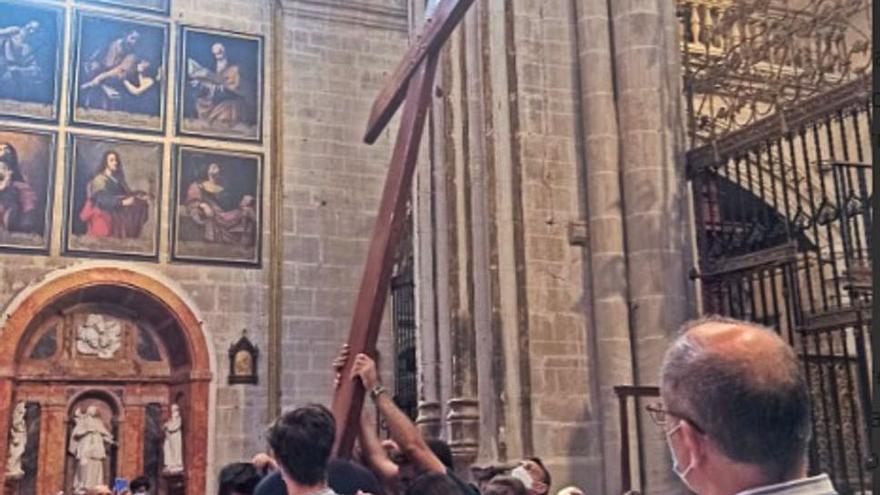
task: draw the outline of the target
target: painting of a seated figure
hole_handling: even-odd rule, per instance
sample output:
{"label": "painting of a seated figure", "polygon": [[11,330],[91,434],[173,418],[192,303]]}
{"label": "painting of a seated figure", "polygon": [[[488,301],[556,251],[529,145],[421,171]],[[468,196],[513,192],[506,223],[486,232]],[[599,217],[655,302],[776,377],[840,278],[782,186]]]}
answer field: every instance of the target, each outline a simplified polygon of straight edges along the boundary
{"label": "painting of a seated figure", "polygon": [[48,247],[51,212],[51,202],[49,197],[52,193],[53,172],[55,165],[55,134],[6,128],[0,128],[0,247],[18,250],[46,251]]}
{"label": "painting of a seated figure", "polygon": [[125,128],[140,131],[161,132],[164,127],[165,69],[166,61],[168,26],[162,23],[123,19],[79,11],[75,23],[77,40],[71,73],[73,77],[71,115],[74,123]]}
{"label": "painting of a seated figure", "polygon": [[209,261],[254,264],[259,264],[259,245],[261,218],[261,190],[262,164],[260,155],[241,153],[216,153],[196,148],[179,147],[176,156],[176,222],[173,239],[175,259],[194,261]]}
{"label": "painting of a seated figure", "polygon": [[126,255],[156,257],[158,248],[159,208],[157,199],[160,195],[162,144],[74,136],[72,140],[72,155],[68,173],[68,184],[73,190],[69,197],[66,221],[66,252],[84,255]]}
{"label": "painting of a seated figure", "polygon": [[0,0],[0,114],[6,116],[50,120],[55,120],[57,116],[62,38],[63,10],[55,7],[24,4]]}

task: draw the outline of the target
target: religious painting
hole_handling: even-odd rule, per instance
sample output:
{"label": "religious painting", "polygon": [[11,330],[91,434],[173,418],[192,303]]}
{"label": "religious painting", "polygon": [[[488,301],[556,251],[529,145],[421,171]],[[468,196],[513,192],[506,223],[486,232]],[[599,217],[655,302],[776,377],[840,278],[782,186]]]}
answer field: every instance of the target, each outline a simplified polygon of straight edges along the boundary
{"label": "religious painting", "polygon": [[168,33],[168,25],[164,23],[115,17],[82,11],[77,11],[74,22],[75,45],[72,56],[71,79],[71,119],[74,123],[158,133],[164,131],[164,120]]}
{"label": "religious painting", "polygon": [[178,109],[178,134],[260,142],[262,138],[263,58],[263,38],[259,36],[201,29],[183,25],[180,38]]}
{"label": "religious painting", "polygon": [[176,151],[174,178],[173,203],[172,256],[174,260],[200,262],[229,263],[259,266],[262,210],[262,155],[249,153],[220,152],[190,147],[179,147]]}
{"label": "religious painting", "polygon": [[65,253],[83,256],[123,256],[156,258],[158,253],[159,211],[158,199],[161,195],[161,178],[163,147],[162,143],[147,143],[123,140],[94,138],[76,135],[71,137],[66,184]]}
{"label": "religious painting", "polygon": [[54,133],[38,131],[27,131],[6,127],[0,127],[0,249],[9,251],[30,252],[44,254],[48,253],[52,207],[53,182],[56,156],[56,137]]}
{"label": "religious painting", "polygon": [[258,380],[257,363],[259,351],[247,337],[247,332],[244,331],[242,337],[234,344],[230,348],[228,353],[230,362],[228,381],[230,385],[235,384],[257,384]]}
{"label": "religious painting", "polygon": [[170,11],[170,0],[79,0],[83,3],[123,8],[161,15],[168,15]]}
{"label": "religious painting", "polygon": [[60,69],[64,18],[63,8],[4,0],[0,0],[0,115],[11,117],[29,118],[56,121],[58,109]]}

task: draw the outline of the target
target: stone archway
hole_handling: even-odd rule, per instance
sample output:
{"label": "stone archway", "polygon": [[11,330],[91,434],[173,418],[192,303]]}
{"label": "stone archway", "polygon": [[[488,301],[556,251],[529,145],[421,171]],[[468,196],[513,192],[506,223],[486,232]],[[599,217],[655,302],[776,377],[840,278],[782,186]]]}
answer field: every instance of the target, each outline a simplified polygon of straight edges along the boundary
{"label": "stone archway", "polygon": [[[0,335],[0,487],[6,486],[6,456],[11,409],[22,396],[40,405],[40,422],[36,488],[38,493],[56,493],[65,488],[66,437],[71,407],[83,394],[100,393],[120,399],[119,427],[122,440],[114,468],[119,475],[129,479],[140,474],[144,467],[144,428],[149,419],[148,406],[158,406],[164,415],[172,402],[182,401],[186,470],[184,480],[187,495],[204,494],[206,486],[211,368],[209,348],[198,318],[183,298],[165,284],[152,277],[126,268],[101,266],[76,270],[51,278],[29,291],[8,314]],[[57,330],[61,348],[50,352],[54,361],[37,362],[33,356],[43,357],[37,341],[51,319],[81,322],[84,314],[115,314],[139,333],[137,337],[126,333],[129,351],[134,357],[118,364],[103,361],[97,360],[78,362],[81,350],[71,351],[70,330]],[[144,363],[134,354],[141,353],[137,339],[144,339],[149,334],[156,342],[156,363]]]}

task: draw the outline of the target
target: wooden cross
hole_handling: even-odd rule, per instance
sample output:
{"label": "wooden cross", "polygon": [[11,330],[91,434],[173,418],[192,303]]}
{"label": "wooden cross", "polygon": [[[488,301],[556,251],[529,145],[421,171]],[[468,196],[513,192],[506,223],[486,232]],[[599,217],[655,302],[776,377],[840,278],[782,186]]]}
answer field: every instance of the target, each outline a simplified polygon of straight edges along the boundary
{"label": "wooden cross", "polygon": [[[389,78],[373,105],[364,141],[373,144],[403,103],[404,108],[374,228],[348,338],[352,358],[359,353],[375,354],[376,344],[390,282],[396,249],[402,230],[427,112],[431,102],[432,92],[440,50],[455,28],[461,21],[474,0],[441,0],[412,43],[403,59]],[[365,391],[359,381],[343,379],[334,397],[333,410],[337,425],[337,435],[334,453],[340,457],[348,457],[357,436]],[[353,358],[342,371],[344,377],[349,377]]]}

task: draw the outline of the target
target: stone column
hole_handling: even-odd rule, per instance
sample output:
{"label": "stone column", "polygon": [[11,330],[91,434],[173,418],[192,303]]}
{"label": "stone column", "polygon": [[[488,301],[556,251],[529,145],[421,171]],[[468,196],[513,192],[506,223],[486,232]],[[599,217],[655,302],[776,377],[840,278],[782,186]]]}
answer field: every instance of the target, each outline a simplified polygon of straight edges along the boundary
{"label": "stone column", "polygon": [[[477,400],[477,376],[475,358],[473,263],[473,235],[471,229],[471,182],[468,164],[470,157],[468,126],[466,50],[467,30],[460,26],[450,38],[449,51],[448,78],[444,76],[445,110],[452,118],[447,119],[445,128],[447,203],[448,224],[439,228],[447,227],[449,255],[448,267],[449,281],[448,285],[450,322],[449,331],[451,347],[451,386],[447,418],[450,446],[458,466],[470,465],[476,458],[479,442],[479,404]],[[472,22],[473,10],[465,22]]]}
{"label": "stone column", "polygon": [[603,493],[620,493],[620,465],[618,461],[620,449],[620,419],[612,386],[634,384],[631,332],[629,310],[621,183],[620,156],[609,16],[607,0],[585,0],[575,2],[578,36],[578,51],[584,159],[584,175],[588,216],[589,264],[594,346],[590,346],[597,371],[596,401],[603,426],[601,442],[604,471]]}
{"label": "stone column", "polygon": [[0,369],[0,491],[5,486],[6,470],[6,460],[8,453],[8,446],[10,422],[13,404],[13,391],[11,373],[7,377]]}
{"label": "stone column", "polygon": [[120,444],[118,464],[120,476],[132,479],[143,474],[143,463],[145,420],[145,406],[138,401],[133,404],[125,404],[124,409],[124,417],[119,426],[120,436],[118,440]]}
{"label": "stone column", "polygon": [[[625,2],[608,2],[612,19],[620,133],[622,181],[631,317],[636,367],[634,378],[635,384],[656,385],[662,357],[671,336],[687,316],[687,277],[685,263],[687,258],[686,189],[683,158],[684,142],[683,122],[681,118],[681,71],[676,40],[675,3],[667,0],[632,0]],[[645,491],[662,494],[675,488],[667,463],[646,464]],[[654,425],[639,415],[637,425],[650,459],[662,459],[666,451],[663,438],[652,429]]]}
{"label": "stone column", "polygon": [[[434,145],[437,139],[436,128],[443,113],[436,110],[441,107],[436,101],[432,106],[424,139],[429,144],[419,148],[421,156],[416,174],[413,195],[414,235],[414,277],[416,281],[417,355],[418,383],[418,416],[415,422],[426,438],[440,438],[443,434],[443,404],[441,386],[441,356],[438,331],[438,299],[443,291],[437,292],[438,237],[439,233],[436,229],[436,217],[438,210],[434,204],[441,199],[435,190]],[[425,0],[410,0],[411,33],[423,23],[425,11]],[[437,81],[442,79],[439,66]]]}
{"label": "stone column", "polygon": [[[65,489],[65,468],[68,455],[67,454],[68,417],[66,404],[59,400],[51,403],[45,402],[41,404],[40,437],[38,468],[37,492],[41,494],[54,494]],[[63,393],[59,390],[58,397],[64,397]]]}

